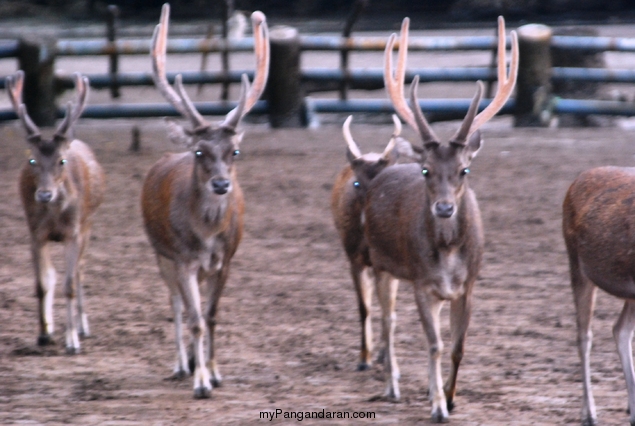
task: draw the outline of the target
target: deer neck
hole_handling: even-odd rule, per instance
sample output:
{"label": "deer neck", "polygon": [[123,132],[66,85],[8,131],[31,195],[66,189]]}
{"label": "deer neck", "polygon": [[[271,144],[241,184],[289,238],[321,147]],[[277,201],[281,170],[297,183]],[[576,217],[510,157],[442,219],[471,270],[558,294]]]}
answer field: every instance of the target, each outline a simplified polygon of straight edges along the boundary
{"label": "deer neck", "polygon": [[466,230],[468,223],[468,216],[465,212],[465,204],[464,200],[460,200],[458,204],[456,213],[451,218],[440,218],[432,213],[432,206],[428,205],[426,209],[425,220],[425,228],[428,234],[428,239],[437,250],[444,251],[449,251],[453,250],[458,246],[462,244],[466,237]]}
{"label": "deer neck", "polygon": [[191,188],[191,195],[189,198],[189,205],[190,219],[192,227],[199,236],[204,240],[208,239],[226,227],[229,216],[231,202],[233,195],[233,191],[223,195],[217,195],[208,189],[193,176]]}

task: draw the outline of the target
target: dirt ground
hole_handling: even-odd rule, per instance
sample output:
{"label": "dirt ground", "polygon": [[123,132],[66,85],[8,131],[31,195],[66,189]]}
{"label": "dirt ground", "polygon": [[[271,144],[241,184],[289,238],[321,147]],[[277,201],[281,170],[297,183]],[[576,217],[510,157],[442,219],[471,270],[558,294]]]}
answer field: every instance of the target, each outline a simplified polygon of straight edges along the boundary
{"label": "dirt ground", "polygon": [[[27,158],[22,128],[15,122],[0,125],[0,424],[151,425],[184,424],[252,424],[268,422],[259,416],[261,411],[360,411],[377,413],[374,420],[357,420],[358,424],[428,424],[430,407],[427,398],[427,349],[409,283],[402,283],[398,297],[396,349],[401,369],[401,401],[395,404],[376,397],[383,392],[382,367],[376,363],[370,371],[356,372],[360,331],[355,297],[346,261],[331,219],[328,202],[334,178],[345,162],[341,125],[343,117],[325,115],[323,127],[313,130],[270,130],[266,124],[247,123],[237,173],[246,198],[245,230],[221,304],[218,331],[218,358],[224,382],[209,401],[192,399],[192,380],[168,381],[175,356],[174,332],[167,288],[162,282],[140,220],[139,195],[145,173],[162,154],[173,150],[160,119],[95,121],[81,119],[75,134],[93,147],[108,176],[106,200],[94,217],[93,237],[84,259],[86,304],[93,336],[83,341],[81,355],[69,356],[63,352],[64,302],[59,283],[55,302],[56,346],[37,348],[37,311],[26,224],[17,193],[17,174]],[[474,311],[459,379],[456,410],[450,415],[452,425],[578,425],[582,393],[572,300],[561,228],[561,204],[567,187],[580,171],[599,165],[634,165],[633,126],[595,129],[513,129],[509,118],[497,118],[483,128],[485,145],[471,166],[470,183],[480,202],[486,233],[485,261],[474,293]],[[621,308],[621,302],[600,292],[593,327],[592,373],[599,420],[608,426],[626,423],[626,388],[610,330]],[[363,151],[383,149],[393,129],[387,116],[378,124],[356,119],[351,128]],[[442,54],[431,55],[435,62],[413,63],[414,67],[488,63],[489,55],[468,53],[455,61]],[[68,71],[105,72],[105,60],[82,59],[72,63],[66,58],[58,63]],[[446,84],[424,89],[430,97],[471,96],[475,87],[470,84],[450,93]],[[156,90],[124,91],[122,102],[159,100]],[[142,138],[141,153],[128,152],[133,124],[140,127]],[[144,56],[121,66],[125,71],[150,69]],[[357,55],[353,66],[380,66],[380,60]],[[441,135],[455,131],[457,122],[433,125]],[[63,272],[60,247],[53,251],[59,276]],[[89,102],[106,103],[107,93],[97,92]],[[446,344],[449,338],[447,308],[442,319]],[[14,72],[14,64],[0,65],[0,73]],[[167,65],[176,69],[184,63],[173,57]],[[603,33],[620,36],[622,30],[613,28]],[[310,424],[330,424],[338,422],[303,420]],[[446,375],[450,359],[447,349],[444,364]],[[630,67],[633,57],[618,65]],[[404,134],[415,140],[409,128]],[[279,424],[298,423],[278,419]]]}

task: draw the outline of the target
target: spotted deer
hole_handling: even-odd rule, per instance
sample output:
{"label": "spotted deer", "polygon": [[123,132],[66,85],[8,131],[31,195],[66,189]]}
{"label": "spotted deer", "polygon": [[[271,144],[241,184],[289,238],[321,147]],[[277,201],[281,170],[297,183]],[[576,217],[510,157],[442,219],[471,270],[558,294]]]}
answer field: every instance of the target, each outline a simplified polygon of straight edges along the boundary
{"label": "spotted deer", "polygon": [[635,194],[635,168],[609,167],[600,167],[581,173],[574,181],[567,192],[563,204],[563,233],[569,259],[571,283],[576,311],[578,349],[582,367],[583,400],[582,409],[582,424],[588,426],[597,424],[597,414],[591,387],[590,354],[592,343],[591,322],[594,308],[596,291],[598,287],[610,294],[624,300],[623,310],[613,328],[613,333],[625,377],[628,394],[628,406],[630,413],[630,424],[635,426],[635,373],[633,368],[632,341],[635,324],[635,268],[633,264],[633,252],[635,248]]}
{"label": "spotted deer", "polygon": [[[421,161],[413,164],[399,164],[386,168],[371,181],[366,195],[365,212],[365,234],[369,247],[370,260],[378,280],[378,297],[389,297],[388,301],[379,302],[381,306],[390,308],[382,312],[386,352],[384,358],[387,397],[396,399],[400,397],[398,382],[399,372],[394,351],[394,330],[396,318],[393,308],[398,279],[413,282],[416,304],[428,343],[429,357],[429,397],[431,401],[431,418],[433,422],[446,422],[454,404],[458,369],[464,352],[464,344],[471,313],[473,288],[481,263],[484,241],[480,212],[474,193],[468,186],[469,167],[482,145],[479,129],[501,109],[513,91],[518,69],[518,46],[516,33],[512,32],[511,67],[507,75],[505,60],[505,22],[500,16],[498,23],[498,91],[489,105],[477,115],[483,84],[477,81],[477,90],[462,124],[446,145],[442,144],[424,117],[417,98],[418,76],[413,79],[409,107],[403,93],[407,55],[409,19],[405,18],[402,25],[396,70],[393,76],[392,54],[396,35],[390,37],[385,50],[384,75],[386,89],[396,111],[422,138]],[[441,373],[441,357],[443,346],[440,333],[440,312],[445,301],[450,301],[450,315],[452,342],[452,364],[450,374],[444,386]]]}
{"label": "spotted deer", "polygon": [[372,365],[372,349],[373,345],[370,310],[374,283],[368,249],[363,228],[363,210],[365,194],[371,181],[377,174],[390,165],[395,164],[400,157],[411,161],[417,155],[408,141],[400,137],[402,126],[397,116],[393,114],[394,132],[383,152],[362,154],[350,131],[352,116],[348,117],[343,126],[343,135],[347,146],[346,155],[349,162],[340,172],[336,178],[331,195],[331,209],[335,225],[349,262],[351,275],[356,293],[362,328],[360,358],[357,368],[359,371],[366,370]]}
{"label": "spotted deer", "polygon": [[[267,27],[264,14],[257,12],[252,13],[256,69],[253,85],[243,74],[239,104],[218,124],[212,124],[201,116],[183,88],[181,76],[177,75],[174,89],[168,83],[165,72],[167,34],[170,7],[165,4],[153,36],[151,55],[155,85],[165,98],[181,115],[190,120],[193,129],[187,130],[173,122],[168,122],[169,136],[174,143],[188,149],[184,152],[166,154],[151,167],[144,181],[141,199],[143,218],[146,232],[155,251],[161,275],[169,289],[176,333],[177,359],[174,371],[175,377],[182,377],[190,373],[182,332],[183,304],[193,343],[194,377],[194,398],[207,398],[211,396],[212,386],[220,386],[221,378],[215,358],[214,333],[220,296],[229,274],[231,257],[235,254],[242,235],[244,206],[243,195],[237,180],[234,159],[239,152],[239,145],[243,134],[237,130],[240,120],[254,105],[264,90],[268,74],[269,46]],[[204,280],[207,285],[205,311],[201,309],[199,286]],[[208,346],[204,348],[205,332]]]}
{"label": "spotted deer", "polygon": [[88,79],[76,72],[75,79],[77,98],[76,103],[68,102],[66,114],[51,138],[45,138],[29,116],[22,100],[24,74],[21,70],[6,79],[6,85],[11,102],[26,132],[26,139],[30,149],[30,158],[21,171],[19,183],[19,190],[26,217],[31,239],[31,251],[36,281],[36,294],[38,299],[39,329],[38,345],[53,344],[54,321],[53,316],[53,304],[56,281],[56,271],[50,259],[49,242],[64,242],[66,263],[64,286],[67,310],[66,317],[65,346],[67,354],[75,354],[80,352],[80,337],[89,336],[89,324],[84,308],[84,297],[81,280],[80,261],[89,239],[92,216],[103,200],[104,188],[104,174],[91,149],[83,142],[71,137],[73,127],[81,115],[86,104],[89,88]]}

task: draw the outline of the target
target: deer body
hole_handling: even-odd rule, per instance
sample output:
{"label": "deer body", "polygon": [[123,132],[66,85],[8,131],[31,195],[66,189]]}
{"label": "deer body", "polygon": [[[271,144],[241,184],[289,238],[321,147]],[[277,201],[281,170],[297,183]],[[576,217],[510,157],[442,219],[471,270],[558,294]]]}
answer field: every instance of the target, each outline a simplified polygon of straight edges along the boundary
{"label": "deer body", "polygon": [[[498,91],[491,103],[477,115],[483,85],[478,81],[476,94],[460,127],[446,144],[442,144],[424,117],[417,98],[418,76],[413,79],[409,106],[403,95],[407,55],[409,19],[403,21],[396,69],[393,73],[392,54],[397,35],[392,35],[385,50],[384,77],[386,89],[396,111],[422,138],[421,159],[417,164],[399,164],[386,168],[371,181],[365,199],[365,236],[369,246],[370,261],[378,278],[378,297],[382,306],[385,351],[386,397],[399,400],[399,372],[394,351],[395,303],[397,279],[413,282],[416,303],[428,344],[429,358],[429,397],[432,405],[431,418],[433,422],[446,422],[454,404],[458,370],[464,351],[465,340],[471,314],[472,290],[480,267],[484,245],[483,228],[476,198],[468,184],[469,166],[482,145],[479,128],[499,111],[513,92],[518,68],[518,46],[516,34],[512,32],[512,58],[508,76],[505,65],[505,37],[504,20],[499,16],[498,29]],[[441,356],[443,348],[440,327],[440,311],[446,301],[450,302],[450,316],[452,343],[452,366],[447,381],[443,384],[441,372]]]}
{"label": "deer body", "polygon": [[88,80],[76,73],[76,86],[78,93],[78,102],[74,107],[69,103],[66,116],[51,139],[42,138],[39,130],[31,120],[21,99],[24,77],[22,70],[7,79],[7,86],[12,103],[27,133],[27,139],[31,149],[31,157],[21,171],[19,189],[31,237],[31,250],[36,281],[40,330],[38,340],[39,345],[51,344],[54,330],[53,313],[53,300],[56,281],[56,272],[51,262],[48,247],[49,242],[60,242],[64,244],[66,264],[64,290],[67,302],[67,317],[65,335],[65,344],[67,353],[74,354],[80,351],[80,338],[90,334],[87,316],[84,311],[80,269],[80,260],[89,239],[91,224],[91,217],[103,200],[104,188],[104,174],[91,149],[81,141],[67,137],[72,127],[81,114],[87,98]]}
{"label": "deer body", "polygon": [[635,329],[635,265],[632,260],[635,247],[635,194],[635,168],[601,167],[581,173],[569,188],[563,204],[563,232],[569,258],[571,281],[575,304],[578,333],[578,345],[582,366],[583,396],[582,421],[584,425],[595,425],[597,421],[596,410],[591,388],[590,355],[592,340],[591,324],[597,287],[616,297],[624,299],[624,307],[613,331],[627,386],[631,425],[635,425],[635,375],[632,356],[632,340]]}
{"label": "deer body", "polygon": [[[194,373],[194,398],[210,398],[213,386],[221,385],[221,377],[216,363],[214,335],[220,297],[228,277],[231,259],[236,251],[242,235],[244,206],[243,195],[237,180],[234,162],[242,136],[236,129],[241,119],[253,106],[263,91],[267,79],[269,52],[267,29],[264,15],[260,12],[253,12],[254,40],[257,66],[251,89],[246,76],[242,76],[241,95],[237,105],[218,126],[210,123],[200,115],[184,90],[180,74],[176,78],[176,90],[171,87],[166,78],[165,69],[169,5],[165,4],[153,36],[151,53],[155,86],[179,113],[191,121],[193,129],[187,130],[173,122],[168,122],[169,135],[173,142],[188,149],[188,152],[166,154],[149,170],[142,189],[141,204],[145,229],[156,255],[161,275],[169,289],[175,327],[177,355],[174,376],[178,378]],[[191,369],[182,334],[183,307],[192,339]],[[203,311],[199,286],[205,282],[206,305]]]}

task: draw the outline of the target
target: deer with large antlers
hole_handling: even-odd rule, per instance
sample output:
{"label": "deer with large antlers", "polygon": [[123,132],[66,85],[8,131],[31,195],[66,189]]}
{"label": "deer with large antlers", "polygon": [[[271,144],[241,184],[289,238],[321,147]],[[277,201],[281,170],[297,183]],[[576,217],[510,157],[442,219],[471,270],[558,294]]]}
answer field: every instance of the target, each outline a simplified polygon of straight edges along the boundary
{"label": "deer with large antlers", "polygon": [[331,197],[331,206],[334,222],[350,264],[350,271],[356,293],[361,323],[361,343],[360,358],[357,369],[361,371],[366,370],[372,365],[372,333],[370,312],[373,287],[372,267],[368,251],[368,245],[364,236],[364,225],[363,211],[365,194],[372,179],[387,167],[395,163],[400,157],[412,161],[417,155],[408,141],[400,137],[402,126],[397,116],[393,115],[395,129],[387,145],[382,153],[370,153],[362,154],[350,131],[351,115],[343,124],[343,135],[347,145],[346,155],[349,162],[339,173],[334,184]]}
{"label": "deer with large antlers", "polygon": [[[472,290],[480,267],[484,245],[483,228],[475,195],[468,185],[469,166],[482,144],[479,128],[496,114],[504,105],[513,91],[518,70],[518,46],[516,33],[512,32],[512,50],[509,76],[506,72],[504,19],[500,17],[498,21],[498,92],[488,106],[477,115],[483,85],[478,81],[476,93],[461,126],[447,144],[442,144],[423,115],[417,97],[418,76],[413,79],[409,107],[403,93],[407,55],[409,18],[405,18],[402,25],[396,70],[393,75],[392,56],[396,35],[391,36],[386,46],[384,74],[386,89],[396,111],[420,136],[423,144],[420,162],[415,164],[398,164],[387,168],[372,180],[367,191],[365,209],[365,233],[369,246],[370,259],[378,277],[378,284],[385,289],[378,292],[378,297],[394,297],[398,278],[413,283],[416,303],[427,340],[430,359],[429,368],[429,395],[432,407],[431,416],[433,422],[446,422],[454,403],[458,368],[463,356],[465,339],[471,313]],[[394,352],[393,338],[395,313],[391,310],[382,312],[386,347],[384,362],[386,378],[386,396],[397,400],[400,396],[398,383],[399,373]],[[444,386],[441,373],[441,355],[443,347],[440,332],[440,312],[445,301],[450,301],[450,315],[452,342],[452,364],[450,374]],[[394,301],[383,301],[380,306],[394,307]]]}
{"label": "deer with large antlers", "polygon": [[591,322],[594,308],[596,291],[598,287],[610,294],[624,300],[623,310],[613,328],[613,333],[627,386],[630,424],[635,426],[635,372],[633,367],[632,340],[635,329],[635,269],[633,265],[633,252],[635,248],[635,197],[635,168],[609,167],[600,167],[581,173],[569,187],[563,205],[563,232],[569,259],[571,283],[576,311],[578,349],[582,367],[583,398],[582,411],[582,425],[589,426],[597,424],[597,414],[591,387],[590,354],[592,343]]}
{"label": "deer with large antlers", "polygon": [[[145,229],[156,254],[161,275],[169,289],[176,333],[177,360],[174,372],[177,378],[191,373],[182,334],[183,304],[186,311],[187,324],[192,335],[194,368],[194,398],[207,398],[211,396],[212,386],[220,385],[221,379],[215,357],[214,333],[220,296],[229,274],[230,260],[236,251],[242,235],[244,204],[242,192],[237,180],[234,162],[243,134],[236,129],[242,118],[254,105],[264,90],[268,73],[269,51],[268,33],[264,14],[255,11],[252,15],[256,69],[253,84],[243,74],[239,104],[216,126],[202,117],[184,90],[180,74],[176,77],[174,90],[168,83],[165,72],[169,6],[165,4],[153,36],[151,53],[155,86],[180,114],[189,119],[193,130],[186,130],[174,122],[168,122],[170,139],[175,143],[186,148],[187,152],[166,154],[149,170],[143,186],[141,201]],[[206,281],[206,309],[202,312],[199,283]]]}
{"label": "deer with large antlers", "polygon": [[68,103],[65,116],[51,138],[44,138],[39,129],[31,119],[22,100],[24,73],[20,70],[14,75],[6,78],[6,84],[11,102],[26,132],[31,155],[21,172],[19,189],[31,237],[31,250],[36,281],[40,330],[37,342],[41,345],[51,344],[54,329],[53,312],[54,291],[56,283],[56,270],[51,262],[48,248],[50,242],[61,242],[65,244],[66,265],[64,286],[67,308],[65,339],[66,352],[74,355],[80,351],[80,337],[89,336],[89,326],[84,307],[84,297],[81,283],[80,260],[89,239],[92,215],[103,200],[104,186],[104,175],[102,169],[88,145],[70,136],[74,125],[79,118],[86,104],[89,87],[87,78],[75,73],[77,101]]}

